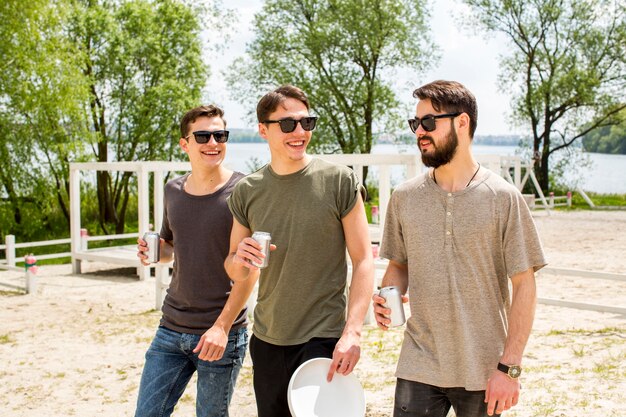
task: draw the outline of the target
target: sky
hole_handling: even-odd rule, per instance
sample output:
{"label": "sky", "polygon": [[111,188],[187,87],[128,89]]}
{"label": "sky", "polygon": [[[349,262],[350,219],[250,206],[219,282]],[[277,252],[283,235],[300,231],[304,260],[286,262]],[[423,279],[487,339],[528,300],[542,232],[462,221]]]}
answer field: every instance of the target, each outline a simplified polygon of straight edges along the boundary
{"label": "sky", "polygon": [[[481,34],[477,35],[459,27],[455,20],[465,8],[458,0],[430,0],[431,18],[429,24],[433,40],[440,48],[441,59],[427,74],[419,76],[407,73],[399,73],[393,86],[399,98],[405,105],[406,118],[413,117],[416,101],[412,97],[412,91],[419,86],[436,79],[456,80],[464,84],[476,96],[479,111],[477,135],[520,134],[520,130],[514,130],[507,122],[507,116],[510,112],[510,96],[497,90],[497,78],[499,71],[498,57],[506,52],[507,44],[503,37],[488,40]],[[254,14],[262,9],[263,0],[229,0],[227,6],[235,10],[238,17],[236,27],[225,51],[210,59],[212,73],[207,90],[210,100],[224,107],[229,128],[256,128],[247,116],[248,111],[230,95],[223,72],[228,70],[228,66],[234,58],[245,55],[246,46],[253,38],[252,26]],[[419,55],[420,51],[416,51],[416,59]]]}

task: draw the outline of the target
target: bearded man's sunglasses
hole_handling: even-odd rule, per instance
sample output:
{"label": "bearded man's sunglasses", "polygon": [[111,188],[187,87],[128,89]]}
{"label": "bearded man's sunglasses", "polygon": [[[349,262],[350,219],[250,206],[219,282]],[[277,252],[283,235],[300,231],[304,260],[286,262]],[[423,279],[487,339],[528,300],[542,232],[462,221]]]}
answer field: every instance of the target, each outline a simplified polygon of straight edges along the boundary
{"label": "bearded man's sunglasses", "polygon": [[420,124],[426,132],[433,132],[436,128],[436,119],[445,118],[453,118],[458,116],[462,113],[457,112],[455,113],[450,113],[438,115],[428,115],[422,118],[418,118],[408,119],[409,127],[414,134],[418,128]]}
{"label": "bearded man's sunglasses", "polygon": [[[217,143],[224,143],[228,141],[229,134],[228,130],[207,131],[201,130],[203,131],[198,131],[192,132],[193,136],[198,144],[204,144],[209,142],[212,135]],[[190,134],[185,139],[189,140]]]}
{"label": "bearded man's sunglasses", "polygon": [[316,125],[317,117],[309,116],[311,117],[305,117],[298,120],[288,118],[279,120],[266,120],[262,123],[278,123],[282,132],[287,133],[293,132],[296,128],[298,123],[300,123],[304,131],[312,131]]}

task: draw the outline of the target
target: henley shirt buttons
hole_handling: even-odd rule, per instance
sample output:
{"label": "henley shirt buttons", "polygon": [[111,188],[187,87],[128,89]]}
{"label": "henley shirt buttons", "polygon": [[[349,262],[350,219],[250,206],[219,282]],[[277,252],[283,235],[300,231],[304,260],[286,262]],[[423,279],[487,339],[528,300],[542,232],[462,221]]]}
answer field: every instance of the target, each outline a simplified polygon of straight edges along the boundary
{"label": "henley shirt buttons", "polygon": [[448,195],[447,193],[448,197],[452,197],[452,193],[448,193]]}
{"label": "henley shirt buttons", "polygon": [[447,212],[447,215],[450,216],[451,216],[451,212]]}
{"label": "henley shirt buttons", "polygon": [[451,231],[447,230],[449,231],[446,231],[446,235],[451,235]]}

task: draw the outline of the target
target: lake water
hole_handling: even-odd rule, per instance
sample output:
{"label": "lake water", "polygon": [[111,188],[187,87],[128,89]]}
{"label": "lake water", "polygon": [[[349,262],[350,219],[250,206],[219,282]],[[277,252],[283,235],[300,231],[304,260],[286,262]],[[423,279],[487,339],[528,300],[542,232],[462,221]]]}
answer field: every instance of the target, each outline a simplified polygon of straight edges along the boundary
{"label": "lake water", "polygon": [[[578,173],[566,173],[564,182],[572,186],[577,183],[586,191],[602,193],[626,193],[626,155],[616,155],[592,153],[586,153],[590,162],[590,167],[580,167]],[[228,145],[226,164],[231,168],[246,173],[251,172],[253,166],[260,166],[270,161],[270,154],[268,146],[264,143],[237,143]],[[417,154],[417,148],[412,145],[397,145],[384,144],[374,146],[372,154]],[[517,147],[508,146],[492,146],[476,145],[472,147],[474,154],[515,155]],[[392,177],[395,184],[402,181],[404,176],[399,167],[396,171],[392,171]]]}

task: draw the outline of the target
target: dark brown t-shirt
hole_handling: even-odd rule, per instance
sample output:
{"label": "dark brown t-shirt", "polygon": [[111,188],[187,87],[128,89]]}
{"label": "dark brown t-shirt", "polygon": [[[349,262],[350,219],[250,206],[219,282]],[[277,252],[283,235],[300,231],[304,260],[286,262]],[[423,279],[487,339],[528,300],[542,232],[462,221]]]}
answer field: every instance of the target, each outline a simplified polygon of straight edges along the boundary
{"label": "dark brown t-shirt", "polygon": [[[184,184],[189,174],[169,181],[165,186],[163,223],[160,236],[164,239],[172,242],[174,247],[174,268],[172,280],[163,303],[161,325],[175,331],[194,334],[202,334],[213,325],[225,305],[233,285],[222,265],[228,253],[232,223],[232,215],[227,205],[226,200],[239,180],[245,176],[236,171],[221,189],[211,194],[202,196],[191,195],[184,191]],[[236,329],[246,325],[246,308],[243,309],[233,324],[232,329]]]}

